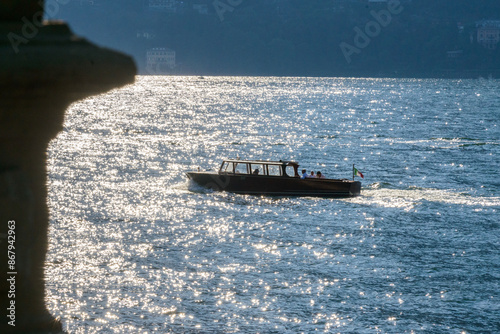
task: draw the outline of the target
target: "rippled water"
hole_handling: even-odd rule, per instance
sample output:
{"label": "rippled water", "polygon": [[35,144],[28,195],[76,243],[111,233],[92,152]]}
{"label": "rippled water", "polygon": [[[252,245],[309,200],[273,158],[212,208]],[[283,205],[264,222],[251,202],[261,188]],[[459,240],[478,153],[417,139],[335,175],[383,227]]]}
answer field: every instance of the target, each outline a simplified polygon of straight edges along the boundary
{"label": "rippled water", "polygon": [[[50,249],[46,262],[47,302],[52,313],[61,318],[70,333],[459,333],[500,333],[500,145],[500,80],[474,80],[470,81],[314,78],[138,77],[136,84],[70,106],[63,131],[49,148],[49,204],[51,212]],[[197,168],[216,169],[223,158],[294,159],[309,170],[320,170],[329,177],[350,178],[353,164],[364,173],[362,196],[351,199],[277,198],[238,195],[206,191],[188,183],[183,172]]]}

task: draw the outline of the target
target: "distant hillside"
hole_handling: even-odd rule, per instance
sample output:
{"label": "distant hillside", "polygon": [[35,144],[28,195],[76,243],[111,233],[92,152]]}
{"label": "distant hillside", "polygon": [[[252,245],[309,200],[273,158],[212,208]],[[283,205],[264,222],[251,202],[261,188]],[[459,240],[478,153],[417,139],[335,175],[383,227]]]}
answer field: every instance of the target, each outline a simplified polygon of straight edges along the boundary
{"label": "distant hillside", "polygon": [[75,32],[99,43],[133,54],[140,68],[144,71],[147,48],[165,47],[176,50],[177,74],[229,75],[343,76],[473,77],[491,75],[500,77],[500,43],[495,50],[486,49],[477,42],[476,22],[485,19],[500,20],[500,1],[496,0],[428,0],[398,1],[300,0],[193,0],[175,1],[161,0],[150,3],[168,6],[164,8],[149,8],[150,1],[117,0],[97,1],[75,0],[59,8],[56,17],[69,21]]}

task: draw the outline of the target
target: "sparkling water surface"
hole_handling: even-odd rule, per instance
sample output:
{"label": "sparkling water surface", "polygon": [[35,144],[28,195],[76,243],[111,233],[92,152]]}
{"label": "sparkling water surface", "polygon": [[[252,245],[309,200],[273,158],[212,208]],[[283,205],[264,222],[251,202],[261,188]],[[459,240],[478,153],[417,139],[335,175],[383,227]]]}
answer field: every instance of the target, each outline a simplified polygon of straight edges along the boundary
{"label": "sparkling water surface", "polygon": [[[46,262],[46,301],[51,312],[62,320],[70,333],[500,333],[500,80],[431,80],[312,78],[192,77],[142,77],[133,85],[73,104],[68,110],[63,132],[50,144],[48,173],[50,220],[50,247]],[[353,163],[364,175],[362,197],[347,199],[296,198],[247,196],[205,190],[189,183],[184,173],[189,170],[218,168],[223,158],[289,159],[334,178],[351,178]]]}

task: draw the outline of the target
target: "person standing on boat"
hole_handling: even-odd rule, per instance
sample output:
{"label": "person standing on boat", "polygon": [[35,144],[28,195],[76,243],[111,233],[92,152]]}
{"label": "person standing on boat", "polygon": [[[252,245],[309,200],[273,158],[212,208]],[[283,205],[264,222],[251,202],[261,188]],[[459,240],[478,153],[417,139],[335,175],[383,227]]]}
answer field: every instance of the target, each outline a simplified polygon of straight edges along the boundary
{"label": "person standing on boat", "polygon": [[305,179],[309,177],[308,176],[306,169],[304,169],[303,168],[302,173],[300,177],[301,179]]}

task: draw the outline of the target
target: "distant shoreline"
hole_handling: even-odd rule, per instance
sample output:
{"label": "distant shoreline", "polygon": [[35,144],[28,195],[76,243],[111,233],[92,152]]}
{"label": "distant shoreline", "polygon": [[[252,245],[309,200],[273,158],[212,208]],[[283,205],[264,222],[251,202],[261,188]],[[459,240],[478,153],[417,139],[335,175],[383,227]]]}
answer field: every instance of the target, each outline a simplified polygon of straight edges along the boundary
{"label": "distant shoreline", "polygon": [[175,76],[222,77],[226,76],[231,77],[308,77],[331,77],[354,78],[371,78],[406,79],[500,79],[500,69],[498,70],[444,70],[434,71],[431,73],[422,73],[418,74],[414,73],[387,73],[381,72],[377,74],[359,71],[348,73],[347,72],[341,73],[314,74],[314,73],[281,74],[271,73],[267,74],[259,73],[200,73],[180,72],[182,71],[160,74],[151,74],[141,70],[138,75],[148,76],[152,75],[171,76]]}

